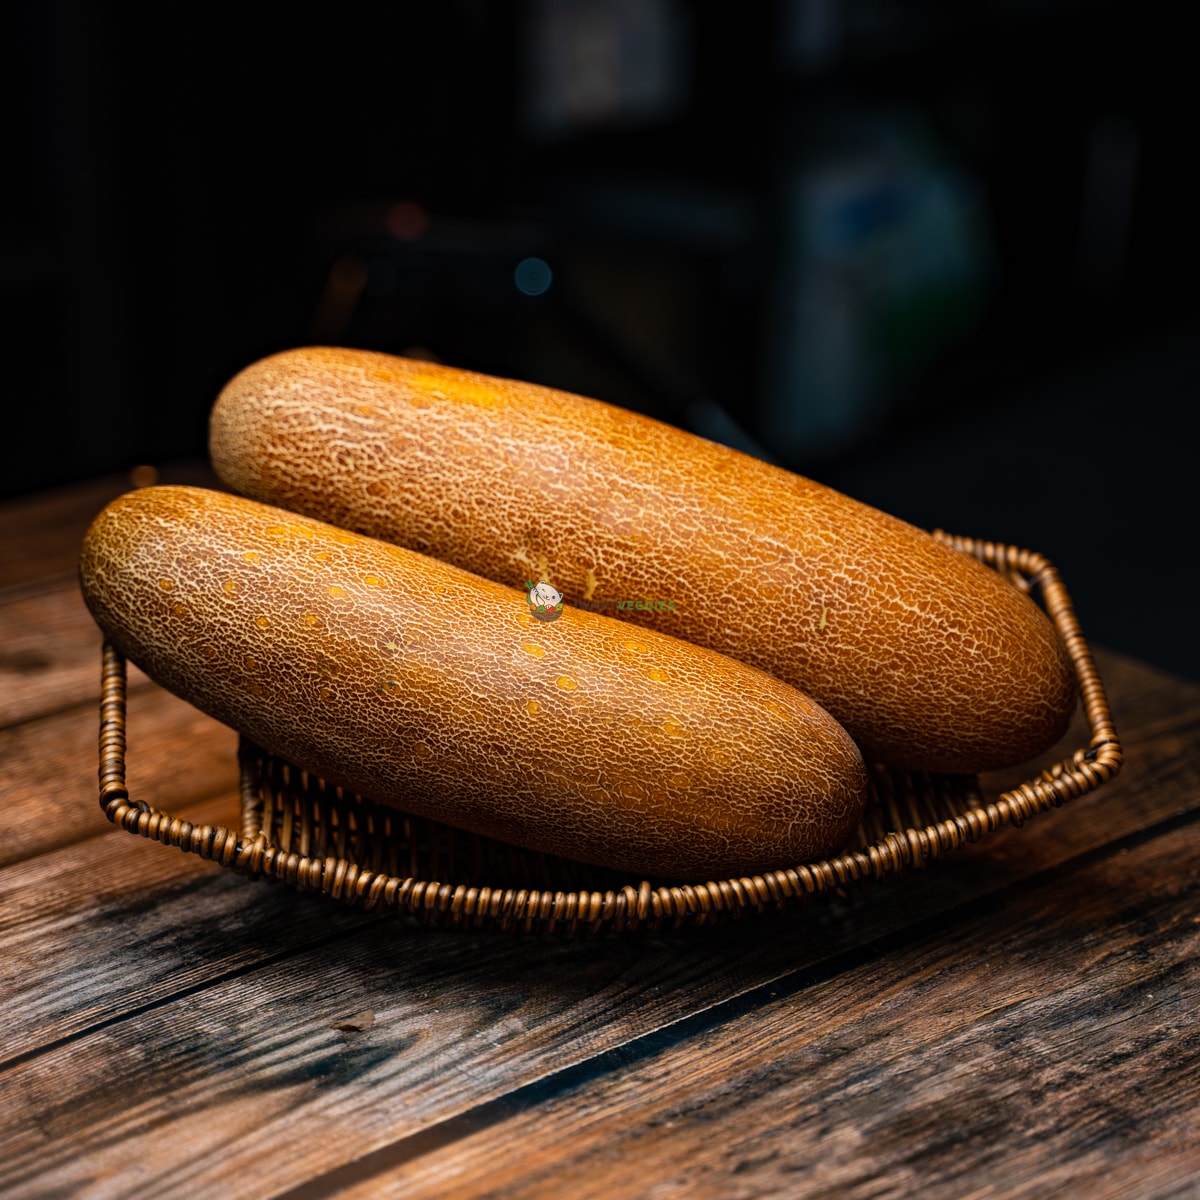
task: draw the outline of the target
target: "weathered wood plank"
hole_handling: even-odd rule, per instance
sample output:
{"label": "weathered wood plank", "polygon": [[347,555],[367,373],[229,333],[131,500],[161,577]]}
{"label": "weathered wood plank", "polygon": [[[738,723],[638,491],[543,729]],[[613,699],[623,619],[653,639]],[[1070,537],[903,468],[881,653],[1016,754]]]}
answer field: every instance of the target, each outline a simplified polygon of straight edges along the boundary
{"label": "weathered wood plank", "polygon": [[[1164,681],[1156,703],[1141,701],[1156,732],[1145,742],[1134,727],[1127,738],[1131,762],[1123,780],[1040,820],[1028,831],[1013,831],[902,880],[867,888],[839,937],[861,940],[878,932],[881,919],[891,927],[943,909],[1194,807],[1200,790],[1200,764],[1188,756],[1176,756],[1168,769],[1156,771],[1162,745],[1176,746],[1200,725],[1200,690]],[[76,913],[96,902],[91,892],[72,885],[89,877],[106,879],[104,896],[118,903],[124,878],[141,887],[151,877],[168,890],[175,871],[186,879],[196,870],[218,873],[219,868],[117,832],[99,844],[85,842],[0,874],[0,892],[36,897],[45,951],[68,969],[76,954],[78,970],[87,970],[88,942],[77,943]],[[239,814],[231,792],[235,782],[233,734],[155,687],[131,698],[131,793],[183,816],[214,787],[223,794],[210,819],[234,825]],[[31,778],[10,794],[5,837],[24,844],[26,854],[47,849],[56,835],[66,842],[109,829],[95,803],[91,768],[82,765],[92,754],[91,714],[84,710],[8,731],[9,737],[45,735],[45,742],[23,764]],[[56,980],[44,979],[48,1008],[27,1000],[7,1031],[10,1051],[17,1054],[60,1035]],[[46,803],[40,785],[65,768],[53,747],[69,731],[80,744],[69,747],[75,792],[59,792],[63,809],[52,831],[41,828]],[[772,924],[765,940],[796,936],[808,950],[829,951],[834,942],[815,939],[812,915],[797,915],[793,923]],[[92,998],[103,1019],[117,1018],[130,998],[120,990]],[[112,940],[140,947],[136,927],[115,929]],[[261,886],[240,883],[248,910],[258,906]],[[183,938],[195,919],[187,907],[174,911]],[[29,908],[13,904],[12,928],[17,931]],[[6,952],[5,934],[0,928],[0,959]],[[128,967],[136,976],[136,956]]]}
{"label": "weathered wood plank", "polygon": [[727,1198],[800,1195],[855,1200],[898,1195],[1115,1198],[1195,1195],[1200,1168],[1200,822],[1194,821],[1146,843],[982,905],[972,919],[940,922],[875,943],[877,957],[827,978],[801,973],[760,995],[738,1016],[610,1055],[609,1070],[555,1089],[468,1114],[441,1132],[445,1145],[426,1135],[297,1188],[288,1199],[383,1197],[600,1198],[641,1195],[646,1180],[656,1181],[653,1195]]}
{"label": "weathered wood plank", "polygon": [[[83,704],[64,712],[0,730],[0,761],[3,765],[2,803],[4,815],[0,830],[0,867],[112,829],[98,806],[97,764],[98,704]],[[128,696],[128,781],[132,796],[170,812],[216,793],[233,791],[237,787],[236,734],[177,698],[148,683]]]}
{"label": "weathered wood plank", "polygon": [[[418,933],[350,913],[322,900],[240,880],[198,860],[113,832],[0,871],[7,890],[0,963],[8,962],[4,939],[21,948],[15,987],[0,979],[14,1036],[7,1053],[25,1057],[0,1076],[0,1140],[19,1149],[24,1133],[53,1147],[25,1161],[30,1195],[52,1185],[41,1169],[54,1160],[111,1194],[185,1194],[191,1181],[229,1195],[231,1178],[292,1184],[346,1157],[370,1152],[552,1073],[560,1062],[585,1064],[621,1045],[830,955],[1037,870],[1029,833],[1011,835],[855,903],[847,916],[822,912],[786,926],[754,923],[691,938],[558,944]],[[1171,740],[1195,742],[1195,700],[1131,666],[1128,677],[1148,694],[1142,775],[1162,785],[1156,802],[1140,791],[1102,792],[1038,823],[1037,848],[1052,862],[1181,806],[1197,791],[1177,760],[1155,773]],[[53,570],[73,571],[77,539],[107,496],[75,503],[73,532],[64,538],[66,512],[19,519],[39,555],[58,538]],[[137,732],[134,709],[130,762],[135,795],[173,790],[175,765]],[[10,672],[10,682],[32,681],[35,704],[13,718],[25,721],[98,677],[83,648],[76,657],[79,675],[46,685],[36,669]],[[32,757],[80,763],[88,723],[86,812],[106,830],[94,802],[94,716],[77,726],[78,744],[39,741]],[[59,773],[38,773],[26,757],[20,804],[6,808],[0,840]],[[234,819],[232,796],[185,806],[192,819]],[[163,721],[161,749],[185,746],[195,728],[180,706],[178,727]],[[299,1115],[297,1134],[309,1147],[298,1161],[261,1155],[263,1144],[293,1145],[292,1123]],[[63,619],[13,652],[37,655],[71,626]],[[7,562],[23,564],[7,583],[44,573],[46,562],[10,553]],[[376,1013],[375,1025],[359,1033],[332,1028],[361,1010]],[[171,1166],[170,1129],[187,1149],[182,1167]],[[1115,696],[1124,662],[1117,658],[1103,667]],[[1115,825],[1104,818],[1123,796]],[[44,1102],[25,1109],[26,1093]]]}
{"label": "weathered wood plank", "polygon": [[[0,728],[76,706],[99,695],[101,634],[87,610],[77,583],[67,578],[36,588],[15,589],[0,596]],[[144,687],[148,681],[139,669],[130,668],[129,687]]]}
{"label": "weathered wood plank", "polygon": [[[101,817],[104,834],[0,870],[0,993],[6,1000],[5,1036],[0,1051],[0,1089],[13,1062],[213,982],[372,921],[371,916],[278,886],[248,881],[205,860],[112,829]],[[195,822],[228,822],[237,818],[237,794],[224,794],[182,806],[179,814]]]}
{"label": "weathered wood plank", "polygon": [[[115,474],[0,503],[0,546],[5,547],[0,562],[0,588],[58,576],[67,577],[75,572],[80,543],[93,517],[111,500],[135,485],[128,474]],[[197,460],[164,465],[159,472],[159,482],[219,487],[214,475],[207,462]]]}
{"label": "weathered wood plank", "polygon": [[[64,915],[34,939],[54,968],[28,967],[17,1013],[35,1014],[13,1031],[26,1056],[0,1077],[19,1114],[0,1143],[0,1183],[14,1196],[51,1186],[100,1195],[263,1195],[430,1130],[526,1086],[619,1049],[825,961],[835,979],[855,953],[874,957],[873,940],[943,912],[950,929],[963,902],[1012,885],[1090,849],[1197,805],[1197,765],[1179,756],[1162,768],[1159,746],[1196,735],[1198,690],[1159,679],[1149,738],[1129,725],[1129,772],[1112,788],[889,887],[870,889],[843,910],[817,909],[798,921],[763,922],[665,937],[564,943],[455,933],[411,933],[386,920],[332,936],[324,945],[302,949],[302,940],[330,927],[313,897],[279,905],[258,925],[247,914],[262,887],[227,878],[175,894],[162,881],[149,884],[140,901],[155,917],[145,932],[140,911],[122,912],[119,880],[96,906],[72,884],[88,847],[69,847],[43,859],[57,864],[54,884],[41,891]],[[90,969],[99,973],[86,1023],[71,1025],[73,1006],[56,1006],[55,979]],[[169,946],[170,966],[192,965],[183,991],[158,970],[145,1005],[132,1009],[130,990],[161,942]],[[254,932],[236,937],[239,960],[231,978],[227,927],[240,922]],[[358,1033],[336,1028],[348,1015],[373,1012],[373,1027]],[[184,856],[127,839],[130,851],[185,860]],[[68,1030],[70,1043],[46,1043],[49,1030]],[[1021,846],[1007,859],[994,854],[1004,841]],[[224,900],[207,916],[210,889]],[[1032,836],[1051,825],[1058,836]]]}

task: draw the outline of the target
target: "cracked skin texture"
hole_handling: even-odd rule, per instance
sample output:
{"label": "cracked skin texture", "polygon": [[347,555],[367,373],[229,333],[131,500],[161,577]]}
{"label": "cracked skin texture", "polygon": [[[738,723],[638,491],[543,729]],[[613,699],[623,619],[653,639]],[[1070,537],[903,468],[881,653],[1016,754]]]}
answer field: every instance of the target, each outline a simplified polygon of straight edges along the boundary
{"label": "cracked skin texture", "polygon": [[778,679],[715,652],[596,614],[567,609],[553,624],[534,620],[522,593],[420,554],[235,496],[196,488],[158,487],[126,493],[99,514],[86,536],[79,567],[85,598],[99,625],[126,656],[162,685],[292,762],[382,802],[521,845],[655,877],[714,878],[745,875],[823,858],[841,849],[860,819],[867,788],[866,770],[854,741],[821,707]]}
{"label": "cracked skin texture", "polygon": [[615,613],[761,668],[813,696],[847,728],[868,757],[898,767],[967,774],[1025,762],[1063,736],[1077,701],[1073,669],[1057,634],[1042,610],[997,573],[910,525],[797,475],[632,412],[555,390],[371,352],[310,347],[269,357],[239,373],[223,390],[210,417],[210,453],[221,480],[240,493],[412,548],[486,577],[518,585],[531,575],[542,576],[572,602],[673,598],[675,611]]}

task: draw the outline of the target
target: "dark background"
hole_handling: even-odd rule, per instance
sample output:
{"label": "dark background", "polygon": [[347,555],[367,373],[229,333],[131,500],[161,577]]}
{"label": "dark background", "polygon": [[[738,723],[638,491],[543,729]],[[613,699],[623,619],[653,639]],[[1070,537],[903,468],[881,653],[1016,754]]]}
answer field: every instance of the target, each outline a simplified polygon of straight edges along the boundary
{"label": "dark background", "polygon": [[753,449],[920,525],[1030,546],[1058,563],[1090,638],[1200,679],[1200,647],[1192,626],[1195,403],[1200,391],[1196,24],[1186,3],[1106,0],[786,0],[760,4],[642,0],[447,1],[391,5],[362,18],[336,6],[266,22],[197,8],[146,13],[66,2],[7,6],[0,29],[9,185],[0,197],[0,301],[4,342],[5,496],[204,454],[206,413],[222,383],[260,355],[314,341],[373,347],[578,390]]}

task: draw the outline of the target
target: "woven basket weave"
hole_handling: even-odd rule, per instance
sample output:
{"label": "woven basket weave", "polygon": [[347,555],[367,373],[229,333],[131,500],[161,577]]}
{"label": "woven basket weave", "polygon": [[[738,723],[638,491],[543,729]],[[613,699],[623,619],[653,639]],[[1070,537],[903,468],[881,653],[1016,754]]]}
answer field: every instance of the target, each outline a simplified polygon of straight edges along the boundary
{"label": "woven basket weave", "polygon": [[1097,788],[1118,773],[1123,757],[1104,692],[1066,591],[1052,565],[1042,556],[1014,547],[953,537],[938,531],[933,536],[981,560],[1041,602],[1057,628],[1074,665],[1090,733],[1088,745],[989,802],[975,776],[931,775],[872,767],[868,807],[851,847],[837,857],[750,877],[665,885],[522,849],[410,815],[331,786],[241,739],[241,829],[195,824],[130,799],[125,784],[125,660],[110,643],[104,645],[100,735],[100,805],[110,821],[129,832],[192,852],[245,875],[275,879],[371,909],[389,909],[428,921],[471,928],[562,931],[674,927],[790,908],[857,880],[880,879],[940,858],[950,851]]}

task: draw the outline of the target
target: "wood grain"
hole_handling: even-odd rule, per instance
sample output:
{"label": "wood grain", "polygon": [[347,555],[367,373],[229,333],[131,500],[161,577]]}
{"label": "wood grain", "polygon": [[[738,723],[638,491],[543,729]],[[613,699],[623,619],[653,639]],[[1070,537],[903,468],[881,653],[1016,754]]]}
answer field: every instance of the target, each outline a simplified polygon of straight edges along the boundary
{"label": "wood grain", "polygon": [[[0,1193],[7,1197],[224,1197],[364,1195],[597,1195],[1035,1196],[1172,1198],[1197,1195],[1197,922],[1200,690],[1116,655],[1097,655],[1128,755],[1121,778],[1096,793],[885,886],[869,887],[799,916],[663,935],[567,941],[425,930],[236,876],[214,865],[109,828],[95,804],[95,636],[68,579],[48,588],[34,562],[20,591],[0,596],[0,646],[13,655],[0,734],[0,993],[7,1033],[0,1055]],[[148,684],[130,695],[131,793],[196,820],[236,821],[232,734]],[[41,562],[74,564],[73,538],[101,502],[85,487],[72,506],[30,504],[29,533]],[[0,511],[0,548],[21,544],[20,504]],[[1025,769],[987,781],[989,794],[1026,776]]]}
{"label": "wood grain", "polygon": [[1030,890],[1013,889],[946,922],[932,921],[872,944],[874,954],[827,978],[803,971],[756,996],[731,1020],[702,1022],[611,1057],[611,1071],[543,1089],[549,1095],[478,1114],[479,1133],[460,1121],[462,1139],[403,1161],[347,1190],[352,1170],[299,1187],[288,1200],[337,1194],[342,1197],[605,1197],[640,1194],[645,1179],[661,1181],[654,1195],[727,1198],[798,1195],[858,1200],[890,1195],[1144,1197],[1187,1194],[1200,1177],[1200,1031],[1195,1008],[1200,969],[1200,823],[1195,820],[1113,855],[1056,873]]}
{"label": "wood grain", "polygon": [[[319,944],[372,919],[363,914],[263,884],[256,886],[195,856],[136,840],[109,827],[109,833],[4,869],[0,876],[0,993],[10,1000],[0,1061],[0,1081],[11,1066],[88,1032],[94,1033],[158,1004],[301,947]],[[227,821],[237,806],[236,796],[226,794],[187,806],[182,810],[191,820]],[[21,902],[31,895],[41,896],[36,908]]]}
{"label": "wood grain", "polygon": [[[111,830],[97,802],[96,750],[98,713],[90,703],[51,717],[0,730],[0,758],[4,762],[5,778],[3,793],[6,812],[0,834],[0,865],[18,861]],[[131,794],[153,805],[173,812],[214,794],[231,793],[237,787],[236,735],[178,699],[155,689],[146,689],[129,696],[130,737],[136,739],[136,755],[129,768]],[[236,802],[224,816],[236,823],[238,814]]]}
{"label": "wood grain", "polygon": [[[98,698],[101,633],[90,617],[75,579],[56,579],[47,586],[16,589],[0,595],[0,727],[50,714]],[[135,689],[149,682],[136,666],[129,671],[129,688]]]}
{"label": "wood grain", "polygon": [[[1178,757],[1149,790],[1137,786],[1136,762],[1155,751],[1131,729],[1131,767],[1111,789],[1038,821],[1064,830],[1056,839],[1017,831],[971,849],[931,870],[791,921],[760,921],[666,937],[565,942],[413,931],[391,920],[339,928],[351,915],[324,901],[238,880],[194,859],[117,834],[43,856],[28,868],[50,872],[40,888],[52,916],[26,914],[0,937],[0,959],[14,937],[39,951],[22,965],[19,1011],[29,1014],[14,1033],[24,1056],[0,1075],[0,1086],[21,1100],[0,1144],[0,1190],[18,1197],[48,1186],[107,1194],[261,1195],[295,1185],[413,1138],[437,1140],[441,1129],[570,1069],[603,1075],[620,1064],[624,1050],[710,1012],[736,1014],[736,998],[794,985],[800,971],[819,969],[831,978],[881,954],[879,939],[942,915],[951,931],[973,896],[1019,897],[1022,881],[1197,805],[1196,766]],[[1197,689],[1176,689],[1159,697],[1155,739],[1194,738],[1200,705]],[[79,994],[60,999],[58,980],[90,976],[91,1009],[78,1021]],[[371,1029],[357,1034],[333,1027],[362,1011],[375,1014]],[[995,952],[984,948],[971,960],[985,966]],[[1014,852],[996,859],[995,847],[1008,843]],[[139,1164],[136,1181],[125,1173],[131,1160]],[[899,973],[892,984],[901,993],[908,977]],[[40,887],[26,875],[22,891]]]}
{"label": "wood grain", "polygon": [[[83,536],[93,517],[112,499],[135,486],[129,474],[114,474],[0,504],[0,588],[74,575]],[[220,488],[220,484],[206,462],[191,460],[163,465],[157,472],[158,481]]]}

